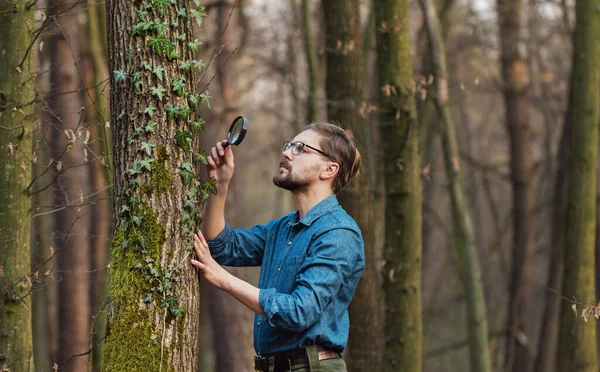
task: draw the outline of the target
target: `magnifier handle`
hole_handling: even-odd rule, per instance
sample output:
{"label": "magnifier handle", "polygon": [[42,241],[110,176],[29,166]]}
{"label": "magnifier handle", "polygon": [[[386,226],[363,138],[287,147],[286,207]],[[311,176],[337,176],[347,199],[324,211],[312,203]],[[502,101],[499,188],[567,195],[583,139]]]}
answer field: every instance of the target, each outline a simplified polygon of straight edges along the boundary
{"label": "magnifier handle", "polygon": [[231,143],[227,142],[223,145],[223,149],[226,149],[230,144]]}

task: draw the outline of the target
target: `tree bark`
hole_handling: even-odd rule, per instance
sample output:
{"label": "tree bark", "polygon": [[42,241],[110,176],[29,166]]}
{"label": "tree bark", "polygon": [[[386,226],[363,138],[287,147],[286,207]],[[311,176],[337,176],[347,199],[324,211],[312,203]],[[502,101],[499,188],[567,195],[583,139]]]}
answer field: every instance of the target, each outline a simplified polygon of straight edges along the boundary
{"label": "tree bark", "polygon": [[0,328],[0,370],[25,371],[33,371],[33,359],[30,284],[27,279],[30,267],[30,213],[31,201],[26,191],[32,175],[31,161],[32,147],[33,112],[34,106],[31,101],[35,98],[34,78],[35,74],[33,60],[30,54],[25,53],[32,40],[33,10],[26,0],[15,0],[3,3],[0,7],[0,73],[0,148],[2,152],[0,156]]}
{"label": "tree bark", "polygon": [[[361,28],[359,17],[359,5],[357,0],[322,1],[326,38],[326,78],[325,85],[327,100],[328,117],[352,133],[359,145],[368,143],[366,115],[360,110],[364,103],[364,81]],[[380,283],[380,263],[376,258],[374,232],[374,213],[372,203],[372,194],[369,175],[363,165],[362,175],[339,193],[339,200],[348,213],[356,220],[361,229],[365,245],[366,264],[362,279],[359,283],[350,307],[351,326],[348,344],[349,354],[348,368],[352,371],[379,371],[381,367],[383,340],[383,308]],[[367,155],[367,149],[361,146],[360,151]]]}
{"label": "tree bark", "polygon": [[385,343],[383,369],[387,371],[411,371],[418,372],[422,371],[422,315],[421,292],[422,216],[422,194],[419,145],[419,132],[413,88],[409,31],[408,0],[379,0],[374,2],[374,6],[377,41],[377,64],[380,88],[379,113],[384,151],[384,168],[386,207],[384,258],[385,264],[383,270],[385,302]]}
{"label": "tree bark", "polygon": [[[596,216],[596,193],[598,154],[598,135],[600,84],[600,45],[597,41],[597,37],[600,33],[600,0],[581,0],[576,2],[576,24],[574,34],[574,52],[572,76],[572,126],[570,148],[568,186],[567,184],[566,241],[564,253],[564,277],[562,291],[563,296],[587,304],[595,304],[595,273],[594,260]],[[585,322],[580,318],[573,315],[570,302],[562,301],[558,354],[558,372],[598,371],[598,354],[595,322]]]}
{"label": "tree bark", "polygon": [[451,116],[448,90],[444,43],[441,37],[438,18],[431,0],[420,0],[429,40],[434,80],[434,99],[439,119],[446,172],[448,178],[454,228],[454,244],[457,250],[465,297],[467,304],[467,317],[469,341],[471,371],[486,372],[491,372],[491,360],[488,339],[488,331],[486,315],[486,307],[475,241],[473,223],[466,196],[460,169],[460,158],[455,127]]}
{"label": "tree bark", "polygon": [[513,193],[513,235],[512,262],[509,289],[509,294],[505,364],[508,369],[515,372],[530,371],[533,366],[531,307],[533,299],[533,262],[535,222],[533,216],[532,164],[527,94],[529,83],[526,60],[526,45],[523,39],[524,32],[523,19],[524,3],[520,0],[497,0],[497,6],[501,46],[504,102],[505,106],[505,121],[510,141],[511,167],[511,180]]}
{"label": "tree bark", "polygon": [[196,372],[198,359],[199,287],[197,272],[189,263],[193,253],[192,237],[200,217],[200,206],[207,196],[211,184],[199,181],[197,162],[206,160],[198,145],[202,120],[197,115],[198,104],[209,99],[195,88],[197,64],[192,57],[199,44],[193,37],[191,21],[203,18],[203,9],[183,0],[173,1],[145,1],[133,3],[123,0],[107,1],[108,23],[109,69],[111,73],[111,113],[114,165],[114,235],[111,256],[107,335],[103,371],[174,371]]}

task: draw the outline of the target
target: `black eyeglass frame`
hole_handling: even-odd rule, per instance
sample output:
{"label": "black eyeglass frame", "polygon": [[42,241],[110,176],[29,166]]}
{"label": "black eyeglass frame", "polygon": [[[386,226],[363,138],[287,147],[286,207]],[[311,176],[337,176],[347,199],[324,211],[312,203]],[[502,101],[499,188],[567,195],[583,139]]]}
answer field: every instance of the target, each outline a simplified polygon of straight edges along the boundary
{"label": "black eyeglass frame", "polygon": [[[293,142],[289,141],[285,141],[282,146],[282,153],[286,151],[285,147],[286,148],[288,144],[292,150],[292,154],[294,155],[300,155],[305,146],[325,156],[330,159],[332,159],[331,156],[321,150],[320,150],[305,143],[300,141]],[[295,145],[299,143],[303,145],[303,146],[299,151],[297,154],[295,153],[294,152]]]}

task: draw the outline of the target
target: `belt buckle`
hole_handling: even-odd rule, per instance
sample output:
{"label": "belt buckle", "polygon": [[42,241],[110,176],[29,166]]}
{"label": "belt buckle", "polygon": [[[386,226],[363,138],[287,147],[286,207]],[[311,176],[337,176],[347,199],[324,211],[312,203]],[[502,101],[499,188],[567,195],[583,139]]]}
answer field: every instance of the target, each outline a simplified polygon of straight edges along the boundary
{"label": "belt buckle", "polygon": [[[292,364],[291,359],[283,356],[276,356],[273,361],[274,365],[274,370],[277,371],[281,371],[281,368],[287,368],[286,371],[291,371],[292,367]],[[283,363],[287,362],[287,365]]]}
{"label": "belt buckle", "polygon": [[259,356],[255,356],[254,359],[254,370],[257,371],[264,371],[264,372],[268,371],[268,359],[264,357]]}

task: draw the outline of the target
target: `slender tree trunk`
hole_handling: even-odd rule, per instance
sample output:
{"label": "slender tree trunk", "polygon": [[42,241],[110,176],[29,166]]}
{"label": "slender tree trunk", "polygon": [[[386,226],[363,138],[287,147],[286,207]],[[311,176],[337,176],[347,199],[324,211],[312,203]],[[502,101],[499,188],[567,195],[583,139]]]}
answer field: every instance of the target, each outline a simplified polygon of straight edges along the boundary
{"label": "slender tree trunk", "polygon": [[[327,100],[328,117],[352,133],[359,145],[368,143],[366,116],[361,111],[361,107],[364,103],[364,80],[361,29],[359,17],[358,0],[322,1],[326,36],[327,75],[325,84]],[[366,267],[350,307],[351,326],[348,345],[350,356],[349,371],[379,371],[381,367],[383,340],[383,311],[381,289],[379,281],[380,271],[380,263],[376,258],[374,232],[374,215],[372,203],[372,194],[368,172],[363,168],[363,175],[346,187],[339,195],[340,202],[361,228],[365,245]],[[367,155],[367,148],[361,147],[360,152]]]}
{"label": "slender tree trunk", "polygon": [[[254,351],[252,340],[253,313],[226,293],[209,284],[207,290],[210,299],[209,308],[212,324],[216,358],[215,357],[216,372],[241,371],[247,370],[253,359]],[[235,118],[236,108],[234,102],[235,92],[231,74],[232,65],[228,64],[218,72],[217,77],[220,92],[219,103],[221,109],[220,114],[215,115],[215,121],[219,123],[218,128],[223,128]],[[218,26],[215,30],[214,41],[220,40],[224,46],[222,52],[216,57],[215,64],[218,68],[225,64],[233,49],[227,47],[231,44],[229,28],[233,26],[233,22],[227,22],[232,11],[232,5],[226,4],[217,7],[217,22]],[[233,181],[230,185],[227,203],[233,205],[240,201],[242,188],[238,179]],[[235,212],[236,208],[226,208],[226,220],[233,226],[237,226],[239,222],[238,216]],[[227,268],[232,273],[238,277],[243,277],[245,268]]]}
{"label": "slender tree trunk", "polygon": [[53,206],[55,206],[57,267],[55,278],[58,282],[58,352],[56,360],[60,371],[86,371],[88,363],[90,310],[89,303],[89,245],[87,237],[89,207],[86,202],[89,175],[84,153],[86,133],[82,109],[83,103],[80,98],[81,76],[76,64],[80,56],[78,32],[79,27],[73,2],[51,1],[49,5],[49,16],[53,21],[51,33],[47,40],[47,47],[50,51],[50,98],[46,101],[51,117],[52,156],[54,161],[55,179],[52,184],[53,194]]}
{"label": "slender tree trunk", "polygon": [[[600,45],[597,37],[600,33],[600,0],[579,0],[576,4],[576,24],[574,34],[574,46],[572,98],[572,124],[567,192],[566,231],[564,258],[564,277],[562,291],[564,297],[588,304],[595,304],[595,273],[594,260],[596,216],[596,191],[598,155],[598,133],[600,86]],[[574,316],[570,303],[562,300],[558,354],[558,372],[598,371],[598,354],[595,322],[585,322],[579,317]]]}
{"label": "slender tree trunk", "polygon": [[106,302],[108,294],[108,280],[109,236],[111,225],[111,202],[107,176],[110,172],[104,122],[108,120],[107,101],[103,90],[109,83],[101,84],[102,81],[108,78],[106,57],[103,52],[104,35],[100,34],[99,13],[104,11],[104,4],[99,4],[92,0],[87,11],[89,22],[87,32],[83,34],[89,42],[85,47],[83,58],[85,69],[85,85],[90,88],[81,93],[86,104],[86,121],[91,123],[89,129],[90,135],[88,160],[92,161],[90,168],[90,191],[93,196],[91,212],[91,223],[89,228],[90,242],[90,300],[92,323],[91,331],[92,337],[90,344],[92,350],[91,365],[92,371],[97,372],[101,371],[106,324]]}
{"label": "slender tree trunk", "polygon": [[114,162],[114,235],[111,255],[108,321],[103,371],[175,371],[196,372],[198,368],[199,283],[197,273],[189,263],[192,256],[192,237],[200,217],[200,206],[210,185],[199,181],[197,162],[204,159],[198,145],[201,119],[197,115],[198,102],[209,98],[195,92],[197,62],[193,60],[193,52],[200,45],[193,37],[191,21],[202,19],[204,9],[186,1],[145,1],[134,3],[123,0],[107,1],[108,23],[109,69],[111,73],[111,115]]}
{"label": "slender tree trunk", "polygon": [[[569,100],[569,109],[566,115],[558,151],[552,216],[551,239],[551,256],[547,279],[548,287],[557,292],[562,288],[564,264],[563,259],[565,246],[567,185],[569,149],[571,128],[571,97]],[[556,355],[558,339],[561,302],[561,296],[547,290],[547,298],[540,329],[535,366],[535,372],[554,372],[556,365]],[[572,88],[570,88],[570,97],[572,96]]]}
{"label": "slender tree trunk", "polygon": [[532,167],[527,92],[529,84],[526,60],[526,45],[523,39],[524,28],[523,23],[524,4],[522,0],[497,0],[497,6],[502,58],[503,87],[506,125],[510,139],[511,173],[513,196],[513,236],[512,265],[509,288],[509,296],[505,364],[508,369],[515,372],[530,371],[533,366],[533,358],[531,326],[531,310],[533,298],[533,277],[532,279],[535,223],[533,216]]}
{"label": "slender tree trunk", "polygon": [[412,83],[412,67],[410,47],[408,0],[378,0],[373,3],[376,20],[377,49],[380,96],[379,112],[384,150],[384,173],[386,192],[386,209],[384,257],[385,331],[384,370],[393,371],[420,372],[422,368],[422,315],[421,292],[422,216],[422,195],[419,144],[419,132]]}
{"label": "slender tree trunk", "polygon": [[30,267],[30,212],[31,200],[25,190],[32,177],[31,166],[33,115],[35,91],[34,84],[34,62],[30,54],[24,54],[32,40],[33,8],[27,1],[15,0],[2,3],[0,9],[0,87],[0,176],[0,370],[23,371],[33,371],[33,358],[30,285],[27,279]]}
{"label": "slender tree trunk", "polygon": [[308,69],[308,81],[307,116],[308,122],[314,121],[323,120],[325,115],[321,111],[321,106],[318,99],[321,83],[321,70],[318,61],[317,49],[314,42],[312,27],[312,23],[311,0],[302,0],[302,29],[306,58]]}
{"label": "slender tree trunk", "polygon": [[469,341],[471,372],[491,372],[491,360],[488,342],[488,333],[485,301],[476,249],[473,223],[466,196],[460,169],[460,158],[455,128],[450,112],[444,44],[441,37],[438,18],[431,0],[421,0],[422,7],[430,45],[432,58],[435,91],[434,98],[439,118],[446,171],[448,178],[453,217],[455,240],[454,244],[457,250],[467,306],[467,317]]}

